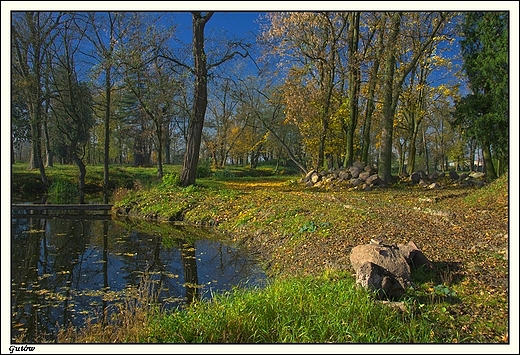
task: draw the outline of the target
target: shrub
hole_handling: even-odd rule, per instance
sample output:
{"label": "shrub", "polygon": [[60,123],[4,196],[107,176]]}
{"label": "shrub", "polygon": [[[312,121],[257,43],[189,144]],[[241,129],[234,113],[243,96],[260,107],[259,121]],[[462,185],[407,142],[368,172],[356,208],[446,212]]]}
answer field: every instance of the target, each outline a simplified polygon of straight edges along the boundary
{"label": "shrub", "polygon": [[205,178],[211,176],[212,172],[211,168],[211,164],[210,161],[206,160],[202,161],[200,161],[197,167],[197,178]]}
{"label": "shrub", "polygon": [[235,178],[236,176],[237,175],[230,170],[228,169],[223,169],[221,170],[217,170],[213,175],[215,178],[220,179]]}
{"label": "shrub", "polygon": [[57,203],[66,203],[71,202],[74,198],[78,196],[78,189],[76,184],[74,184],[66,180],[58,179],[53,181],[49,187],[47,192],[50,199]]}
{"label": "shrub", "polygon": [[168,173],[163,176],[161,184],[162,187],[170,188],[173,187],[180,186],[180,178],[179,174],[175,173]]}

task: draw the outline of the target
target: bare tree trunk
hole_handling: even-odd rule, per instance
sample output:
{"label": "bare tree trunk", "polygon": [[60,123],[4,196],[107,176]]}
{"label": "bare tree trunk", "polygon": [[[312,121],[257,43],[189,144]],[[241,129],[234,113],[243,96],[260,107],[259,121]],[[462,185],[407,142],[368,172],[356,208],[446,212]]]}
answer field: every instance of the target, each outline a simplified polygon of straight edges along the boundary
{"label": "bare tree trunk", "polygon": [[445,13],[440,13],[440,19],[435,23],[433,28],[427,39],[416,52],[411,60],[404,68],[394,82],[397,49],[396,45],[400,29],[402,12],[395,12],[392,16],[388,53],[385,65],[385,74],[383,97],[383,126],[381,134],[381,158],[379,164],[379,171],[378,175],[385,183],[389,183],[392,179],[391,171],[393,128],[393,122],[399,98],[404,80],[415,66],[420,58],[433,41],[439,29],[446,19]]}
{"label": "bare tree trunk", "polygon": [[486,180],[490,181],[496,179],[497,177],[496,173],[492,159],[490,148],[488,144],[483,144],[482,149],[485,171]]}
{"label": "bare tree trunk", "polygon": [[381,156],[378,168],[378,176],[386,183],[391,182],[392,178],[391,172],[393,125],[394,114],[396,106],[394,88],[394,78],[396,58],[395,55],[395,46],[399,32],[401,17],[401,13],[395,12],[392,18],[392,27],[389,42],[389,52],[386,59],[384,72],[385,78],[384,82],[383,103],[383,125],[381,133]]}
{"label": "bare tree trunk", "polygon": [[84,205],[85,201],[85,185],[86,169],[85,165],[81,159],[77,156],[73,154],[73,158],[79,169],[78,191],[79,195],[79,203]]}
{"label": "bare tree trunk", "polygon": [[111,68],[109,63],[107,66],[105,73],[105,90],[106,102],[105,115],[104,130],[105,134],[104,141],[104,157],[103,162],[104,170],[103,176],[104,204],[108,203],[109,179],[109,158],[110,136],[110,123],[111,83]]}
{"label": "bare tree trunk", "polygon": [[[416,160],[417,148],[416,142],[418,134],[418,125],[414,117],[413,119],[414,123],[413,124],[413,131],[411,135],[408,154],[408,158],[406,171],[410,176],[415,170],[415,164]],[[412,113],[412,116],[415,117],[415,113]]]}
{"label": "bare tree trunk", "polygon": [[[479,167],[475,167],[475,156],[477,149],[477,147],[476,140],[472,139],[470,143],[470,150],[469,148],[470,154],[470,171],[477,171]],[[477,162],[479,161],[477,158]]]}
{"label": "bare tree trunk", "polygon": [[350,119],[348,123],[347,142],[347,146],[345,160],[344,164],[346,167],[352,165],[354,158],[354,135],[357,124],[359,108],[358,100],[360,84],[360,68],[357,58],[359,35],[360,12],[352,12],[352,23],[350,24],[348,53],[349,57],[349,95],[350,115]]}
{"label": "bare tree trunk", "polygon": [[328,119],[326,118],[322,120],[322,129],[319,140],[319,148],[318,155],[315,167],[314,167],[316,171],[319,171],[323,169],[324,165],[324,157],[326,136],[328,128]]}
{"label": "bare tree trunk", "polygon": [[[50,106],[48,98],[45,101],[44,116],[42,117],[43,121],[43,131],[45,139],[46,162],[45,165],[47,167],[53,167],[53,162],[54,152],[52,151],[50,138],[48,130],[48,123]],[[45,87],[46,92],[50,92],[49,83],[49,74],[47,74],[45,80]]]}
{"label": "bare tree trunk", "polygon": [[40,123],[41,119],[39,119],[38,122],[31,122],[32,145],[32,149],[31,160],[29,168],[32,169],[38,168],[40,172],[41,182],[47,187],[49,183],[46,174],[44,165],[42,160],[41,153],[41,130]]}
{"label": "bare tree trunk", "polygon": [[155,122],[156,122],[157,147],[157,166],[158,170],[157,175],[159,180],[162,180],[163,176],[163,161],[162,163],[163,155],[163,128],[162,115],[160,119],[159,117]]}
{"label": "bare tree trunk", "polygon": [[[425,171],[428,175],[429,173],[429,156],[427,144],[426,140],[425,129],[423,124],[422,135],[422,139],[424,148],[425,160]],[[436,166],[435,169],[433,170],[436,170]]]}
{"label": "bare tree trunk", "polygon": [[182,169],[180,177],[180,182],[182,186],[187,186],[195,184],[197,168],[199,156],[202,132],[207,104],[207,73],[206,56],[204,50],[204,31],[205,25],[214,13],[210,12],[203,16],[198,12],[192,12],[193,34],[193,52],[195,64],[195,87],[193,109],[194,114],[189,123],[188,130],[187,145]]}
{"label": "bare tree trunk", "polygon": [[172,164],[171,157],[171,144],[170,127],[170,123],[167,123],[164,132],[164,142],[165,164]]}

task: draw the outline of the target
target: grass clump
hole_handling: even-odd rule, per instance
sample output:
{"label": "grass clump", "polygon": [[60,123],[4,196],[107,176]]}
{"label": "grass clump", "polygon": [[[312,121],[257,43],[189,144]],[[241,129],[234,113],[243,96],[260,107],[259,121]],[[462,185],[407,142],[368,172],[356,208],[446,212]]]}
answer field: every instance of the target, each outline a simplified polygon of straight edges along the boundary
{"label": "grass clump", "polygon": [[508,205],[508,174],[505,174],[500,177],[489,184],[480,189],[476,190],[471,193],[465,198],[465,202],[468,206],[489,208],[490,207],[500,207]]}
{"label": "grass clump", "polygon": [[55,179],[50,185],[47,195],[50,200],[55,203],[70,203],[77,198],[78,194],[78,189],[77,185],[67,180],[59,179]]}
{"label": "grass clump", "polygon": [[401,312],[373,300],[370,293],[355,286],[355,281],[351,276],[338,273],[325,273],[319,277],[281,278],[277,279],[264,289],[245,290],[240,288],[224,294],[213,295],[212,301],[199,301],[184,310],[157,317],[150,323],[147,338],[139,340],[143,342],[160,343],[424,343],[437,341],[429,323],[407,312]]}
{"label": "grass clump", "polygon": [[199,186],[192,185],[184,188],[177,185],[175,176],[170,176],[167,180],[148,189],[135,189],[129,190],[125,189],[116,191],[114,199],[114,207],[116,211],[126,210],[125,215],[134,216],[139,216],[145,219],[176,221],[180,221],[184,219],[184,214],[196,205],[204,193],[204,188]]}

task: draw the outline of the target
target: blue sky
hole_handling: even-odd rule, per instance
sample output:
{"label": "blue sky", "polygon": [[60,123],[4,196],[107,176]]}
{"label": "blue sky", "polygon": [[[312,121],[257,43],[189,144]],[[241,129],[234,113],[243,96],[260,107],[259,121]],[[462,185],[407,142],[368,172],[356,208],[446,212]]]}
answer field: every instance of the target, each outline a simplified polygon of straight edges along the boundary
{"label": "blue sky", "polygon": [[[206,51],[207,54],[211,53],[213,48],[218,48],[221,42],[225,38],[251,44],[255,43],[255,38],[260,32],[259,17],[266,14],[263,12],[216,11],[207,23],[205,27]],[[175,37],[181,41],[186,48],[191,48],[192,34],[192,16],[190,12],[173,12],[166,15],[162,21],[164,25],[171,25],[170,20],[176,26]],[[238,57],[225,65],[232,65],[240,63],[248,68],[247,71],[256,74],[258,69],[250,59],[244,60]],[[259,53],[255,53],[255,49],[251,49],[251,54],[256,61],[258,61]],[[212,59],[219,58],[218,56]]]}
{"label": "blue sky", "polygon": [[[217,11],[208,22],[205,29],[205,35],[208,39],[214,31],[218,33],[224,31],[239,38],[244,37],[249,37],[248,34],[253,33],[256,35],[259,31],[259,25],[257,22],[260,12],[225,12]],[[174,18],[180,20],[179,28],[178,29],[182,34],[186,33],[191,41],[191,12],[182,12],[174,14]]]}

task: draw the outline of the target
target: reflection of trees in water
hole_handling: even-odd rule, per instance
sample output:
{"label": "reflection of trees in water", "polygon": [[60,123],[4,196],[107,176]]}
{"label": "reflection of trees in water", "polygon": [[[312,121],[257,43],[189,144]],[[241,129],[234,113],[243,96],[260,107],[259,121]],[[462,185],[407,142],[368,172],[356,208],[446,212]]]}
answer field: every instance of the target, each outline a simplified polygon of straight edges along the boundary
{"label": "reflection of trees in water", "polygon": [[[161,242],[162,238],[155,236],[147,240],[152,240],[153,246],[148,250],[153,250],[152,257],[143,274],[147,276],[154,275],[158,275],[159,279],[155,281],[154,285],[159,291],[164,290],[166,293],[166,297],[171,299],[170,295],[174,295],[181,296],[180,286],[184,288],[184,303],[189,304],[200,297],[198,290],[200,287],[198,277],[195,249],[193,242],[185,242],[181,240],[176,241],[176,247],[180,252],[180,265],[182,268],[182,273],[184,278],[184,282],[181,286],[178,280],[178,276],[168,271],[166,267],[172,260],[161,260],[162,251],[166,251],[168,256],[172,254],[173,250],[164,249]],[[174,297],[178,304],[180,297]],[[155,296],[159,297],[159,293]],[[176,280],[176,282],[171,281]]]}
{"label": "reflection of trees in water", "polygon": [[[31,219],[13,219],[12,268],[13,291],[12,295],[13,315],[12,319],[13,329],[17,323],[27,329],[25,343],[35,339],[43,339],[40,335],[46,332],[52,337],[57,333],[56,325],[83,326],[87,317],[92,317],[106,325],[113,312],[124,299],[128,286],[143,291],[148,287],[148,295],[157,298],[151,299],[169,308],[184,305],[201,298],[203,284],[198,284],[206,278],[213,282],[222,281],[228,283],[241,276],[238,272],[247,271],[249,262],[244,260],[240,252],[219,242],[202,240],[208,233],[175,226],[162,227],[161,232],[155,232],[150,226],[147,233],[132,228],[123,228],[109,219],[103,221],[67,218],[46,219],[35,218]],[[18,333],[14,329],[12,335],[13,341]],[[225,271],[225,268],[236,268],[240,270]],[[21,233],[29,230],[35,233]]]}
{"label": "reflection of trees in water", "polygon": [[[12,322],[16,325],[25,325],[19,328],[21,332],[24,328],[28,337],[33,338],[37,332],[39,305],[38,295],[35,291],[39,291],[38,272],[38,265],[40,254],[41,245],[40,241],[42,235],[45,235],[45,224],[39,219],[31,219],[25,220],[19,220],[17,219],[12,222],[13,234],[11,246],[11,257],[12,265],[11,270],[12,296]],[[19,334],[17,326],[12,332],[12,337],[17,337]]]}
{"label": "reflection of trees in water", "polygon": [[[158,290],[155,295],[159,300],[173,305],[188,304],[200,297],[198,289],[202,286],[199,284],[195,248],[191,229],[180,226],[169,225],[169,226],[149,224],[145,227],[157,227],[159,231],[155,234],[140,232],[140,228],[134,230],[128,235],[130,243],[125,243],[125,249],[129,249],[136,253],[134,263],[129,266],[129,270],[138,265],[141,272],[127,272],[126,283],[130,285],[143,285],[148,283],[149,279],[153,279],[151,286]],[[146,281],[143,281],[142,275],[146,277]]]}
{"label": "reflection of trees in water", "polygon": [[[202,249],[205,249],[208,256],[205,261],[211,268],[211,275],[215,277],[216,276],[229,285],[234,284],[238,284],[243,281],[244,275],[254,275],[255,271],[256,265],[249,260],[243,257],[243,251],[220,242],[212,242],[213,247],[207,246],[202,246]],[[201,243],[207,243],[207,241],[201,241]]]}
{"label": "reflection of trees in water", "polygon": [[[13,231],[12,258],[13,317],[12,324],[25,324],[19,329],[24,332],[27,339],[50,340],[49,335],[57,325],[65,326],[69,325],[74,314],[75,301],[72,289],[78,286],[73,284],[78,281],[81,270],[76,270],[76,266],[80,263],[78,257],[84,254],[90,233],[89,224],[79,220],[64,220],[57,223],[51,219],[32,218],[28,219],[16,219],[12,225],[27,226],[26,234]],[[16,337],[21,333],[13,331],[12,338]]]}
{"label": "reflection of trees in water", "polygon": [[[103,250],[102,254],[103,276],[103,289],[106,293],[109,289],[108,265],[108,220],[103,220]],[[105,296],[102,300],[102,324],[105,325],[107,324],[108,312],[107,307],[108,303]]]}
{"label": "reflection of trees in water", "polygon": [[186,302],[189,304],[193,302],[193,300],[200,298],[199,289],[199,285],[196,259],[195,248],[193,243],[183,243],[181,250],[181,255],[184,272],[185,285],[186,293]]}

